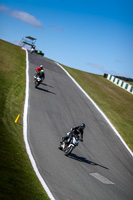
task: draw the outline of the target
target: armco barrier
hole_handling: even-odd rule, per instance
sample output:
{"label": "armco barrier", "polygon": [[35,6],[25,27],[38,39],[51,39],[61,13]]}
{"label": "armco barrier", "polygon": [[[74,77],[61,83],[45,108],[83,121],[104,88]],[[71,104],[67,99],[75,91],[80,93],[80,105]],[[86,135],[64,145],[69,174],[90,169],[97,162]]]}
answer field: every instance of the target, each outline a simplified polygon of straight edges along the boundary
{"label": "armco barrier", "polygon": [[107,79],[116,85],[127,91],[132,94],[133,94],[133,86],[127,83],[128,82],[124,82],[124,81],[119,79],[112,75],[108,74],[107,77]]}

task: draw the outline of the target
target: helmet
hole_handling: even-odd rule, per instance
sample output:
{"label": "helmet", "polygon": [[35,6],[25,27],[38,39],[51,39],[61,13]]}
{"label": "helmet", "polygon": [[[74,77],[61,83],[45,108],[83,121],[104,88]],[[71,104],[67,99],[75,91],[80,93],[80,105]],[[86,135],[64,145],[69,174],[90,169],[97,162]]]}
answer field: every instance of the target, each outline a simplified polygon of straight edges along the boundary
{"label": "helmet", "polygon": [[85,124],[83,123],[81,123],[79,127],[82,129],[84,129],[85,128]]}
{"label": "helmet", "polygon": [[43,69],[43,65],[40,65],[40,68]]}

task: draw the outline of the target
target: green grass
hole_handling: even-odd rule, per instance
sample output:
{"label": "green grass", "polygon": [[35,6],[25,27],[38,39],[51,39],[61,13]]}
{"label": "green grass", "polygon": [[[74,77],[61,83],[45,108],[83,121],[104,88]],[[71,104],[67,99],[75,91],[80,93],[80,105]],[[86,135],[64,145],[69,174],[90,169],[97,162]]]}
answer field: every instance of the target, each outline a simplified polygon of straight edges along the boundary
{"label": "green grass", "polygon": [[[4,41],[0,39],[0,102],[0,160],[1,158],[0,167],[0,199],[3,200],[45,200],[49,199],[34,172],[29,159],[28,155],[27,155],[23,138],[23,109],[25,97],[25,74],[26,64],[25,51],[21,50],[20,47],[14,45]],[[15,120],[19,113],[20,117],[18,124],[14,123]]]}
{"label": "green grass", "polygon": [[127,82],[128,84],[133,85],[133,82]]}
{"label": "green grass", "polygon": [[95,102],[101,109],[106,115],[114,126],[123,138],[131,150],[133,151],[133,95],[115,85],[103,77],[104,76],[92,74],[78,70],[62,65],[70,74],[81,86],[87,93]]}

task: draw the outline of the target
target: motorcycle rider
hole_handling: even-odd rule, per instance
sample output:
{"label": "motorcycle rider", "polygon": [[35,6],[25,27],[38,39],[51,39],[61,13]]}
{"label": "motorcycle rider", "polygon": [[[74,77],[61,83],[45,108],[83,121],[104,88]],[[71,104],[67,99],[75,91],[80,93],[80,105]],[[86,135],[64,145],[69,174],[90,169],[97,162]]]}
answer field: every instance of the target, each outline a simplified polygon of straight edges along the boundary
{"label": "motorcycle rider", "polygon": [[43,65],[41,65],[35,69],[36,71],[37,72],[41,72],[39,71],[43,70]]}
{"label": "motorcycle rider", "polygon": [[35,50],[35,46],[32,46],[31,51],[31,55]]}
{"label": "motorcycle rider", "polygon": [[41,65],[35,69],[36,72],[34,76],[35,80],[38,74],[39,76],[42,80],[42,82],[44,78],[44,74],[43,65]]}
{"label": "motorcycle rider", "polygon": [[68,142],[70,142],[73,135],[78,135],[79,137],[79,133],[81,135],[80,140],[82,143],[83,141],[83,131],[85,127],[85,125],[86,124],[82,123],[80,125],[70,129],[72,130],[66,134],[68,135],[66,135],[66,136],[61,138],[61,143],[60,141],[61,145],[65,140],[67,143],[68,139],[69,137],[70,139],[70,141]]}

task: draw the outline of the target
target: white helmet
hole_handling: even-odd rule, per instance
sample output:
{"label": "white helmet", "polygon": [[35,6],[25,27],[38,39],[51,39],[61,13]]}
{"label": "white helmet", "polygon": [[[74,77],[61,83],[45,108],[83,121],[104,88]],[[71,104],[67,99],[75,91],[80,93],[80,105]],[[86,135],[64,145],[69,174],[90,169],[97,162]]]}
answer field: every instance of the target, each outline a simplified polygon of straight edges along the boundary
{"label": "white helmet", "polygon": [[40,68],[43,69],[43,65],[40,65]]}

